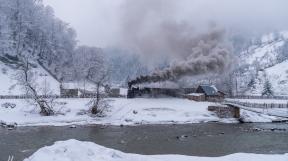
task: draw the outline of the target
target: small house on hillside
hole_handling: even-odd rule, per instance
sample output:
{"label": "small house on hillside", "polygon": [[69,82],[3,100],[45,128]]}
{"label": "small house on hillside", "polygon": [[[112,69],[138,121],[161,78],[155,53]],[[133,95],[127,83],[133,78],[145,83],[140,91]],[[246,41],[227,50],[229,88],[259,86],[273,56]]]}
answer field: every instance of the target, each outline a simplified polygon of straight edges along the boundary
{"label": "small house on hillside", "polygon": [[205,96],[205,100],[208,101],[216,102],[221,101],[224,99],[225,95],[226,94],[220,91],[213,85],[201,85],[196,89],[196,93],[203,93]]}

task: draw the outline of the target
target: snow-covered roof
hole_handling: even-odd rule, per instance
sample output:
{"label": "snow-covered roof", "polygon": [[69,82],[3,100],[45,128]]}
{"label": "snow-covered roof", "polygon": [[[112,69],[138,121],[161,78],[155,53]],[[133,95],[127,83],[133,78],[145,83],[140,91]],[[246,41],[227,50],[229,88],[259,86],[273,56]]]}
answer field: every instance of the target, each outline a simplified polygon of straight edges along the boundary
{"label": "snow-covered roof", "polygon": [[204,93],[208,96],[214,96],[219,94],[218,91],[218,89],[213,85],[200,85],[199,87],[203,89]]}
{"label": "snow-covered roof", "polygon": [[205,94],[203,93],[191,93],[186,95],[190,96],[203,96]]}
{"label": "snow-covered roof", "polygon": [[89,90],[93,91],[95,89],[95,85],[92,85],[94,84],[88,81],[73,81],[71,82],[65,82],[61,83],[63,89],[76,89]]}
{"label": "snow-covered roof", "polygon": [[140,88],[155,88],[170,89],[178,89],[180,88],[179,85],[173,82],[167,81],[163,82],[159,82],[149,83],[145,83],[137,85],[136,86]]}
{"label": "snow-covered roof", "polygon": [[66,83],[61,83],[62,88],[65,89],[78,89],[79,87],[78,83],[76,82],[64,82]]}

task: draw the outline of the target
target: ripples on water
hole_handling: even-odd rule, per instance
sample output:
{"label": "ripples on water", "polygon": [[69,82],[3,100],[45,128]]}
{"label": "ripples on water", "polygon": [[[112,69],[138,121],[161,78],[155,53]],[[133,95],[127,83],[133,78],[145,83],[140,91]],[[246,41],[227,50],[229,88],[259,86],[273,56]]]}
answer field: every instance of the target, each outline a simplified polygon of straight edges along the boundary
{"label": "ripples on water", "polygon": [[72,139],[72,138],[84,141],[90,141],[111,148],[120,150],[125,152],[143,154],[178,154],[200,156],[220,156],[238,152],[257,153],[288,153],[288,124],[283,123],[273,124],[212,124],[171,125],[138,126],[130,127],[117,127],[113,126],[104,128],[100,126],[79,127],[75,128],[63,127],[19,127],[15,130],[10,131],[0,127],[0,160],[7,160],[9,155],[13,155],[17,161],[22,160],[30,155],[40,148],[47,145],[51,145],[56,141]]}

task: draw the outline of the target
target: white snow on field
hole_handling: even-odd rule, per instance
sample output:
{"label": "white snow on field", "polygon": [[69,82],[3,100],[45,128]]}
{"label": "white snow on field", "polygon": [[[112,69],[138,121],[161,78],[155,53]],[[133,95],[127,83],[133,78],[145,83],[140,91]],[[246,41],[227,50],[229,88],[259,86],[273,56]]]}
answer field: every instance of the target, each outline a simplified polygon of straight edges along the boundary
{"label": "white snow on field", "polygon": [[51,146],[44,147],[40,149],[31,156],[23,161],[288,161],[288,154],[278,155],[251,154],[239,153],[221,157],[198,157],[194,156],[174,155],[143,155],[124,153],[120,151],[107,148],[96,144],[91,142],[83,142],[75,140],[69,140],[65,141],[60,141]]}
{"label": "white snow on field", "polygon": [[[113,125],[128,125],[151,124],[184,124],[191,123],[214,122],[236,123],[237,119],[219,119],[214,113],[207,110],[209,105],[215,105],[214,103],[206,102],[197,102],[185,99],[175,98],[156,98],[158,99],[144,98],[129,99],[123,98],[108,99],[111,106],[107,112],[105,117],[93,117],[86,113],[90,107],[86,106],[90,99],[60,99],[56,101],[60,103],[55,109],[57,112],[62,113],[55,116],[39,116],[39,109],[35,109],[35,107],[24,100],[8,100],[10,99],[0,100],[0,122],[8,124],[16,123],[20,126],[39,126],[44,125],[61,126],[77,124],[78,125],[96,124]],[[242,119],[247,122],[266,122],[279,121],[279,118],[255,113],[249,111],[241,110]],[[5,103],[13,103],[17,105],[14,109],[1,107]],[[275,111],[287,114],[288,111]]]}
{"label": "white snow on field", "polygon": [[[17,72],[15,69],[11,69],[9,66],[5,65],[0,61],[0,95],[22,95],[25,93],[24,92],[19,84],[18,86],[15,76]],[[44,94],[45,88],[47,89],[49,88],[53,94],[59,95],[60,93],[59,82],[55,79],[45,70],[39,65],[38,66],[38,67],[33,69],[33,71],[36,77],[36,82],[40,88],[39,89],[39,95]]]}
{"label": "white snow on field", "polygon": [[[220,119],[212,112],[207,111],[208,105],[212,105],[215,103],[203,102],[196,102],[185,99],[175,98],[160,98],[156,99],[142,98],[131,99],[121,98],[113,98],[110,103],[111,107],[107,113],[106,117],[101,118],[97,117],[92,117],[87,114],[79,114],[81,111],[90,109],[87,105],[90,99],[59,99],[58,102],[65,102],[66,105],[57,106],[56,111],[62,112],[64,115],[51,116],[45,117],[38,114],[39,111],[33,106],[29,104],[24,100],[0,100],[0,121],[7,123],[16,123],[20,126],[52,125],[59,126],[75,124],[97,124],[118,125],[155,124],[173,124],[196,123],[213,121],[234,122],[237,120],[233,119],[226,120]],[[17,106],[13,109],[1,107],[1,104],[7,103],[15,103]]]}

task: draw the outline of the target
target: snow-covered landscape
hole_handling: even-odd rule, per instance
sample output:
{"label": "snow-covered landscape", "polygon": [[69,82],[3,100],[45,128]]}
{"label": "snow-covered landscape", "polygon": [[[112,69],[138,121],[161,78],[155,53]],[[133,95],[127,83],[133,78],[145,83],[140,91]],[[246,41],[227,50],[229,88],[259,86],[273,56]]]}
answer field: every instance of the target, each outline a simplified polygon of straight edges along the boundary
{"label": "snow-covered landscape", "polygon": [[[3,124],[10,125],[17,124],[17,126],[56,126],[79,125],[91,125],[95,124],[102,125],[132,125],[159,124],[184,124],[212,122],[231,123],[238,123],[239,121],[234,118],[219,118],[215,113],[208,111],[208,106],[217,105],[217,103],[207,102],[197,102],[186,99],[168,98],[138,98],[134,99],[118,98],[113,98],[107,99],[111,106],[103,117],[97,117],[89,114],[89,99],[72,99],[57,99],[56,101],[58,104],[55,110],[58,114],[54,116],[50,116],[44,117],[39,114],[39,110],[29,103],[29,101],[21,99],[17,100],[10,100],[8,99],[0,100],[0,104],[11,103],[15,103],[17,107],[11,108],[7,108],[1,107],[0,116],[0,122]],[[278,121],[282,119],[273,116],[265,115],[266,110],[262,115],[262,109],[258,109],[260,113],[255,113],[245,110],[241,110],[241,114],[243,121],[250,122],[267,122]],[[282,112],[282,114],[288,114],[287,109],[280,109],[276,112]],[[287,102],[283,101],[280,101],[272,100],[272,102]],[[271,100],[266,100],[267,103],[271,103]],[[265,100],[261,100],[261,102],[265,102]]]}
{"label": "snow-covered landscape", "polygon": [[288,127],[288,38],[287,7],[288,3],[284,0],[277,1],[269,0],[256,2],[220,0],[214,3],[207,0],[190,1],[160,0],[92,0],[88,1],[68,0],[0,0],[0,160],[49,161],[170,161],[174,160],[185,161],[245,161],[288,161]]}
{"label": "snow-covered landscape", "polygon": [[100,118],[87,114],[89,108],[87,105],[90,99],[62,99],[56,100],[65,105],[60,105],[55,111],[59,111],[59,115],[44,117],[38,114],[40,112],[24,100],[0,100],[0,104],[4,104],[4,102],[11,102],[16,103],[16,107],[12,109],[2,107],[0,114],[2,123],[11,124],[15,123],[19,126],[56,125],[54,126],[77,125],[97,124],[114,125],[125,125],[158,124],[173,124],[196,123],[225,121],[230,122],[236,122],[235,119],[222,120],[213,113],[208,111],[208,106],[215,103],[203,102],[196,102],[185,99],[170,98],[154,99],[141,98],[137,99],[115,98],[111,98],[109,101],[111,105],[106,114],[106,116]]}
{"label": "snow-covered landscape", "polygon": [[[288,32],[286,31],[282,31],[280,32],[267,34],[261,37],[259,41],[251,46],[245,51],[240,54],[241,64],[246,67],[243,72],[238,79],[239,79],[240,83],[240,88],[244,89],[243,93],[250,95],[258,95],[258,96],[262,94],[265,82],[268,80],[272,87],[275,95],[288,95],[287,91],[288,87],[287,82],[287,68],[288,62],[285,57],[286,51],[287,46]],[[248,89],[245,90],[247,87],[248,84]]]}

